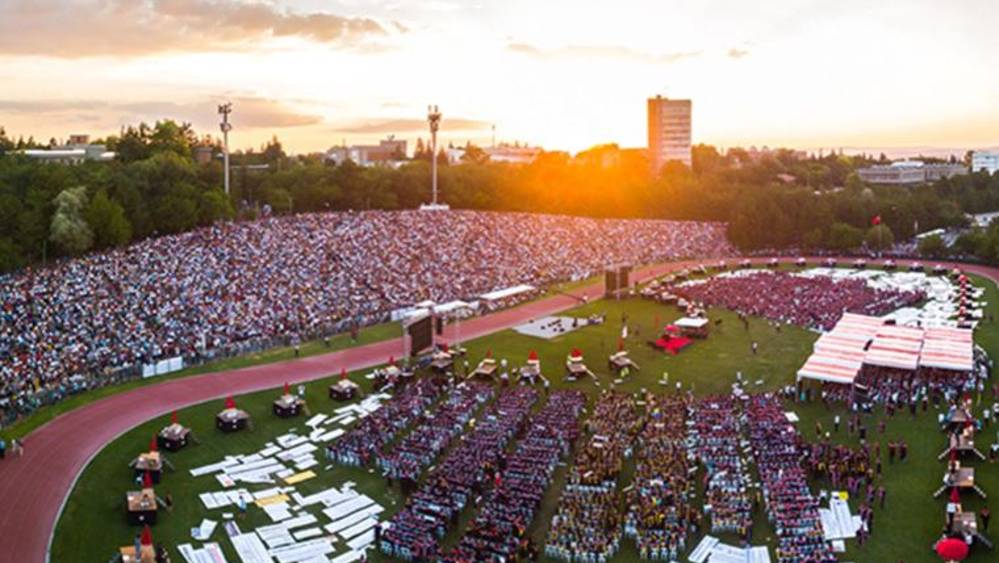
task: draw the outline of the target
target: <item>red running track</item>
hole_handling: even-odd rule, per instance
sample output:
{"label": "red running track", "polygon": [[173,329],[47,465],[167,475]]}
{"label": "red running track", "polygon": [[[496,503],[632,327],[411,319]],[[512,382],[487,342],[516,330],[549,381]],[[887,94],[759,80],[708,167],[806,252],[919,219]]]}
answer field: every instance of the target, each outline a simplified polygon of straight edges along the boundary
{"label": "red running track", "polygon": [[[23,458],[6,458],[0,464],[0,562],[41,563],[48,561],[48,551],[58,517],[78,477],[92,458],[108,443],[137,425],[175,410],[229,395],[238,395],[278,387],[286,381],[295,383],[327,377],[345,367],[350,371],[369,368],[385,362],[390,355],[403,355],[403,342],[400,338],[296,360],[181,378],[150,385],[113,395],[63,414],[34,431],[26,438]],[[550,297],[507,310],[478,317],[461,323],[462,340],[482,336],[515,326],[531,319],[556,313],[578,306],[580,297],[598,298],[602,292],[603,283],[594,283],[562,295]],[[687,261],[638,269],[634,279],[641,280],[704,262]],[[964,269],[999,281],[999,269],[980,266],[961,265]],[[897,261],[901,270],[909,261]],[[89,432],[79,433],[78,428],[87,428]],[[756,264],[767,259],[755,259]]]}

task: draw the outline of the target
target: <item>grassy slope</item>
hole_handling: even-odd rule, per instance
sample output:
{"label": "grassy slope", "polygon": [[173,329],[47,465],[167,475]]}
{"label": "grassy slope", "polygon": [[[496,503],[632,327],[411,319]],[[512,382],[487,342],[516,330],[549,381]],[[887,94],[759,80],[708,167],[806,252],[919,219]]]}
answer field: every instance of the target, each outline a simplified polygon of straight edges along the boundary
{"label": "grassy slope", "polygon": [[[751,381],[763,380],[761,389],[772,389],[789,382],[808,354],[815,334],[786,326],[779,334],[765,321],[753,319],[747,332],[731,313],[713,310],[711,318],[724,320],[718,331],[675,357],[659,355],[639,343],[652,336],[655,320],[665,323],[679,316],[677,309],[637,300],[595,302],[572,312],[581,317],[593,312],[608,313],[608,324],[588,328],[547,342],[506,331],[468,343],[469,357],[476,361],[488,350],[518,366],[532,348],[537,350],[556,388],[562,386],[560,366],[568,349],[580,346],[597,374],[606,374],[603,359],[616,348],[623,313],[627,313],[633,330],[628,349],[643,369],[621,388],[630,391],[658,387],[655,381],[668,369],[671,383],[679,380],[700,394],[728,391],[738,369]],[[935,561],[929,550],[942,522],[943,501],[930,498],[942,475],[943,463],[934,460],[945,440],[935,426],[935,413],[914,420],[900,413],[890,423],[885,437],[872,436],[884,444],[891,438],[905,438],[911,447],[908,464],[885,465],[884,481],[888,491],[888,509],[876,512],[874,538],[861,550],[851,541],[846,561]],[[165,421],[153,421],[125,434],[100,453],[82,475],[59,523],[53,547],[53,561],[83,560],[103,561],[116,546],[128,544],[135,530],[125,524],[121,506],[122,494],[131,487],[127,462],[146,447],[149,438]],[[157,539],[171,545],[189,541],[189,530],[205,516],[196,493],[220,488],[212,478],[193,479],[182,474],[189,468],[216,461],[226,454],[251,452],[302,421],[282,421],[270,415],[268,407],[277,390],[238,398],[239,405],[252,413],[257,423],[256,431],[224,436],[213,430],[212,419],[220,404],[197,405],[180,413],[183,421],[192,426],[203,442],[171,457],[181,473],[167,474],[159,491],[171,493],[178,505],[173,514],[163,515],[154,531]],[[307,492],[353,480],[364,491],[395,511],[400,498],[398,491],[385,489],[383,480],[369,471],[337,467],[319,471],[321,477],[299,487]],[[799,428],[811,440],[816,419],[829,429],[834,412],[827,412],[820,404],[788,405],[803,418]],[[542,541],[559,494],[566,469],[560,469],[532,529],[533,536]],[[325,381],[307,386],[312,412],[329,411],[334,406],[325,395]],[[999,328],[985,324],[977,337],[993,352],[999,351]],[[999,494],[999,472],[980,469],[978,478],[986,492]],[[763,514],[757,516],[754,536],[758,542],[772,534]],[[638,557],[632,543],[626,540],[618,561],[635,561]],[[242,528],[268,523],[261,512],[254,510]],[[994,312],[999,294],[990,284],[986,298]],[[992,441],[988,433],[980,439],[979,448],[984,450]],[[760,345],[759,355],[750,354],[750,342],[755,339]],[[979,551],[969,561],[985,561],[989,558]],[[836,438],[849,442],[844,428]],[[621,481],[630,480],[630,464]],[[593,395],[593,385],[579,384]],[[873,434],[876,422],[867,423]]]}

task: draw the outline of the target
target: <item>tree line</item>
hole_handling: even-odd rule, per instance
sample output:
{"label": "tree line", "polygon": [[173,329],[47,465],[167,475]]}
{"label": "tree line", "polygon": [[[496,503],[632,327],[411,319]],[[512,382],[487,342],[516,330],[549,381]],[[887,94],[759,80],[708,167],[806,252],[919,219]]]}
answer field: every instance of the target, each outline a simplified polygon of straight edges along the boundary
{"label": "tree line", "polygon": [[[489,163],[482,150],[469,145],[464,161],[451,166],[438,154],[441,199],[456,208],[612,217],[661,218],[728,222],[731,241],[743,250],[798,248],[802,250],[884,248],[926,230],[966,225],[966,214],[999,209],[999,178],[979,173],[915,187],[874,187],[860,182],[856,169],[885,159],[835,154],[803,158],[786,149],[760,155],[734,148],[723,155],[709,145],[694,146],[691,167],[671,162],[655,175],[644,152],[603,144],[573,156],[560,152],[543,152],[530,164]],[[167,120],[123,129],[120,134],[99,141],[118,154],[113,162],[87,162],[71,166],[38,162],[17,153],[29,143],[10,140],[0,129],[0,270],[8,271],[53,259],[121,245],[148,237],[180,232],[222,220],[254,218],[264,213],[280,214],[331,210],[410,209],[430,200],[430,151],[425,148],[400,167],[361,167],[349,162],[335,167],[321,155],[288,156],[276,137],[257,150],[235,152],[231,159],[231,195],[223,193],[221,162],[195,163],[196,146],[218,146],[217,140],[198,136],[189,125]],[[986,260],[999,260],[999,228],[970,232],[953,250]],[[948,252],[930,247],[925,252]]]}

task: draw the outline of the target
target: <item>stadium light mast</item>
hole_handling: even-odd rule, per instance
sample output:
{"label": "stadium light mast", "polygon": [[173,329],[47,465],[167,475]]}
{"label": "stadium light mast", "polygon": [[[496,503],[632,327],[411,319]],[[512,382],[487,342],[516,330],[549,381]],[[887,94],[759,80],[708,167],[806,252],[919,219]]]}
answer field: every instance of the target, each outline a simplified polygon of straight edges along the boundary
{"label": "stadium light mast", "polygon": [[429,105],[427,119],[431,135],[431,146],[430,150],[431,154],[432,182],[432,200],[430,204],[421,205],[421,210],[446,210],[450,208],[445,204],[439,204],[438,199],[437,172],[437,145],[436,141],[442,115],[437,105]]}
{"label": "stadium light mast", "polygon": [[220,128],[223,134],[224,164],[224,190],[227,197],[230,192],[230,170],[229,159],[228,134],[232,127],[228,120],[228,116],[232,111],[232,102],[227,102],[218,106],[218,112],[222,120],[220,124]]}

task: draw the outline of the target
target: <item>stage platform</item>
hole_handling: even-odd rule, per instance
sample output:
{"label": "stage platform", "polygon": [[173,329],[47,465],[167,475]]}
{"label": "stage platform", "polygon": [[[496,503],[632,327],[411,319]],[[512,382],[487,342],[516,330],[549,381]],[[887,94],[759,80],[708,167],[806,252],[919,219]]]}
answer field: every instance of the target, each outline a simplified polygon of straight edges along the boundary
{"label": "stage platform", "polygon": [[546,316],[514,327],[515,331],[521,334],[549,340],[553,338],[567,334],[589,325],[587,318],[577,318],[561,316]]}

